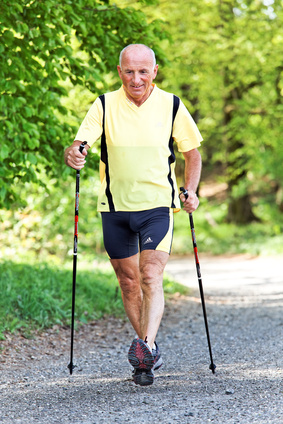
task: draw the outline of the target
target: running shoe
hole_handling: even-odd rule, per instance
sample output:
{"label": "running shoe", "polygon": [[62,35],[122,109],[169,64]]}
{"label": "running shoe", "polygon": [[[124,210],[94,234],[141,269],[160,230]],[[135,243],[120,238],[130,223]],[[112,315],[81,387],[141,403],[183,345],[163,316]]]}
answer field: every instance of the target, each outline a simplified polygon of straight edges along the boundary
{"label": "running shoe", "polygon": [[152,369],[154,365],[154,358],[149,347],[146,342],[139,338],[135,338],[132,343],[128,353],[128,359],[130,363],[134,368],[133,377],[134,382],[139,385],[144,386],[153,384],[154,378],[153,370]]}
{"label": "running shoe", "polygon": [[153,348],[152,351],[152,355],[154,359],[153,371],[154,370],[158,370],[163,364],[163,362],[159,348],[156,342],[155,341],[155,345],[156,349]]}
{"label": "running shoe", "polygon": [[137,338],[135,338],[132,343],[128,353],[128,359],[131,365],[136,369],[150,370],[153,366],[154,364],[154,359],[150,349],[146,342],[144,340]]}
{"label": "running shoe", "polygon": [[152,385],[154,380],[154,374],[152,369],[148,370],[140,369],[134,369],[133,372],[133,380],[136,385],[146,386],[148,385]]}

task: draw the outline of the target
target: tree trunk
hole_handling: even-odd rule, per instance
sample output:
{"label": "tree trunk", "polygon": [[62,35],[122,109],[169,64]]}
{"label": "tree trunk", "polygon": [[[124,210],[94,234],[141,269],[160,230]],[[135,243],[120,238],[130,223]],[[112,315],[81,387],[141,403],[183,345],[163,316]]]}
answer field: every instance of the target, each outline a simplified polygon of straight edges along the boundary
{"label": "tree trunk", "polygon": [[240,197],[236,199],[230,198],[228,206],[228,210],[227,221],[232,223],[242,224],[246,224],[253,221],[259,221],[259,217],[258,219],[253,213],[251,204],[250,197],[247,193],[246,195]]}
{"label": "tree trunk", "polygon": [[[237,197],[232,195],[234,187],[237,187],[242,181],[247,179],[247,168],[246,163],[247,159],[242,155],[236,154],[237,152],[241,152],[244,146],[244,141],[236,139],[236,133],[227,130],[233,118],[233,114],[237,107],[234,101],[240,99],[242,95],[241,89],[238,87],[233,87],[224,100],[224,127],[227,129],[226,134],[230,134],[226,136],[227,150],[227,165],[228,199],[228,210],[227,221],[232,223],[241,224],[245,224],[259,220],[254,214],[252,210],[252,203],[248,191],[244,194]],[[224,79],[227,84],[229,83],[229,71],[226,70]]]}
{"label": "tree trunk", "polygon": [[[250,195],[247,190],[243,195],[236,197],[232,195],[234,187],[237,187],[242,181],[247,179],[247,170],[245,164],[245,158],[241,157],[236,159],[230,159],[235,157],[233,154],[236,150],[241,149],[244,145],[238,141],[234,141],[230,139],[229,142],[229,146],[227,151],[228,155],[228,177],[227,175],[228,183],[228,210],[227,221],[232,223],[241,224],[245,224],[249,223],[253,221],[260,221],[254,214],[252,210],[252,204],[251,200]],[[236,171],[239,169],[239,172]]]}

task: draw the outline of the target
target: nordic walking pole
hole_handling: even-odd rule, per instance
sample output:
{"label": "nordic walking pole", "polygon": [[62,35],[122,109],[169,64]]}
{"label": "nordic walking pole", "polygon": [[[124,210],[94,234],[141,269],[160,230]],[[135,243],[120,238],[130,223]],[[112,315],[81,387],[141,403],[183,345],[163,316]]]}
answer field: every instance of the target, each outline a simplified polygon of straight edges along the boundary
{"label": "nordic walking pole", "polygon": [[[73,363],[73,355],[74,333],[74,328],[75,308],[75,304],[76,282],[77,260],[77,255],[78,233],[78,227],[79,205],[79,197],[80,175],[80,170],[76,170],[76,183],[75,206],[75,211],[74,234],[74,239],[73,262],[73,274],[72,297],[72,306],[71,329],[71,339],[70,362],[68,366],[70,373],[71,375],[75,366]],[[84,146],[88,143],[85,141],[79,146],[79,151],[82,153]]]}
{"label": "nordic walking pole", "polygon": [[[206,331],[207,338],[210,357],[210,361],[211,361],[209,368],[212,372],[214,375],[216,367],[216,366],[213,361],[212,351],[211,346],[210,337],[209,333],[207,317],[205,303],[204,294],[201,275],[200,266],[198,255],[197,245],[196,241],[194,225],[192,213],[189,213],[190,225],[192,237],[196,267],[198,279],[200,293],[203,313]],[[180,187],[181,194],[183,194],[187,200],[188,197],[188,192],[184,187]]]}

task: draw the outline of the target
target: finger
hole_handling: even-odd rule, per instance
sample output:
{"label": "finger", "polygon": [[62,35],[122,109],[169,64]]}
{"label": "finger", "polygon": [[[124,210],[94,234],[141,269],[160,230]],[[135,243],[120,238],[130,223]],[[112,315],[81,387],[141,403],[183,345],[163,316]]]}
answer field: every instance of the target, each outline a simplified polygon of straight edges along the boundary
{"label": "finger", "polygon": [[191,199],[186,200],[186,201],[183,205],[184,210],[188,213],[190,213],[194,212],[197,208],[199,204],[199,200],[197,196],[195,195],[196,196],[189,198]]}
{"label": "finger", "polygon": [[71,166],[71,168],[78,170],[82,170],[80,169],[84,168],[84,165],[78,165],[74,163],[69,165]]}
{"label": "finger", "polygon": [[76,149],[72,152],[74,157],[84,159],[87,153],[85,154],[83,154],[84,150],[82,153],[77,149]]}
{"label": "finger", "polygon": [[77,157],[69,156],[68,160],[68,164],[73,168],[75,169],[79,169],[83,168],[86,162],[86,161],[83,156],[83,159]]}
{"label": "finger", "polygon": [[184,203],[186,200],[186,196],[185,198],[184,194],[180,194],[180,200]]}
{"label": "finger", "polygon": [[197,202],[198,202],[198,198],[196,194],[193,192],[192,191],[186,200],[186,202],[184,203],[191,204],[192,204],[192,205]]}
{"label": "finger", "polygon": [[194,202],[196,203],[186,205],[184,209],[185,209],[186,212],[191,213],[193,212],[198,208],[199,202]]}
{"label": "finger", "polygon": [[188,208],[184,208],[184,209],[186,213],[190,213],[194,212],[197,208],[195,207],[186,207]]}
{"label": "finger", "polygon": [[76,155],[70,155],[69,158],[71,162],[72,160],[72,162],[77,164],[78,165],[86,163],[85,157],[81,155],[79,156],[75,154]]}
{"label": "finger", "polygon": [[85,158],[86,154],[87,156],[87,151],[85,148],[81,153],[78,149],[74,149],[73,153],[74,155],[75,156],[79,158]]}

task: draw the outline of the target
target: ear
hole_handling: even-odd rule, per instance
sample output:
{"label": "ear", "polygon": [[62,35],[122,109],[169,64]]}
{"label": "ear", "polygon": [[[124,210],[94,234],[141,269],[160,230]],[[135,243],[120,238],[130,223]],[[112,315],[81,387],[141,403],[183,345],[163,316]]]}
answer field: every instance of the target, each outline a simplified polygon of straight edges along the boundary
{"label": "ear", "polygon": [[122,71],[120,66],[118,64],[117,68],[120,79],[122,79]]}
{"label": "ear", "polygon": [[158,65],[155,65],[154,70],[154,76],[153,78],[154,80],[157,75],[158,69]]}

